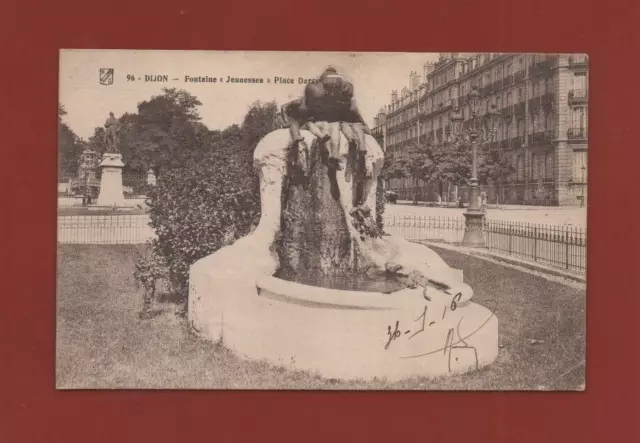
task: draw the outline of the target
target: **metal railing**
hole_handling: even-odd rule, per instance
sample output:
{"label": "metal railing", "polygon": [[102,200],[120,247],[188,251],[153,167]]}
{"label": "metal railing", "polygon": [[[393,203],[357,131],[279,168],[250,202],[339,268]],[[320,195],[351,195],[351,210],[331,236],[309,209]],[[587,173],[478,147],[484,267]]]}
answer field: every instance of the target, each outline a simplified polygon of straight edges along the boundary
{"label": "metal railing", "polygon": [[[550,225],[503,221],[485,220],[483,227],[484,246],[480,249],[493,251],[499,254],[541,263],[551,266],[584,273],[586,269],[587,230],[567,225]],[[98,215],[94,216],[58,216],[58,243],[67,244],[142,244],[155,237],[155,233],[149,224],[150,220],[148,215]],[[406,215],[384,217],[384,229],[387,234],[399,236],[413,242],[439,242],[453,244],[461,244],[465,228],[465,218],[458,216],[425,216]]]}
{"label": "metal railing", "polygon": [[567,138],[571,140],[587,140],[588,138],[588,131],[586,127],[570,127],[567,131]]}
{"label": "metal railing", "polygon": [[[587,233],[585,229],[567,225],[551,225],[520,222],[485,220],[483,227],[484,246],[480,248],[500,254],[582,273],[586,272],[586,259]],[[401,236],[413,242],[438,242],[461,245],[464,234],[466,220],[462,217],[436,216],[407,216],[384,217],[385,232],[391,235]]]}
{"label": "metal railing", "polygon": [[149,224],[150,220],[149,215],[138,215],[129,214],[125,215],[103,215],[57,216],[57,242],[65,244],[142,244],[155,237],[155,233]]}
{"label": "metal railing", "polygon": [[586,244],[587,238],[586,229],[565,225],[550,225],[521,222],[511,222],[486,220],[484,228],[486,247],[491,250],[510,256],[542,263],[552,266],[582,272],[586,272]]}
{"label": "metal railing", "polygon": [[583,104],[588,102],[588,89],[572,89],[568,91],[568,99],[569,105],[578,104]]}

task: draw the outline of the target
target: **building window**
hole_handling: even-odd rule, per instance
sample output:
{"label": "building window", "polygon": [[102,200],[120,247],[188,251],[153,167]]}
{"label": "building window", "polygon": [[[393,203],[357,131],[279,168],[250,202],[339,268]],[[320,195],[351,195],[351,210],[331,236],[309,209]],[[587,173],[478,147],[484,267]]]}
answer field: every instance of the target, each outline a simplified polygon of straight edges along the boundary
{"label": "building window", "polygon": [[587,183],[587,151],[573,151],[573,181],[579,183]]}
{"label": "building window", "polygon": [[517,158],[517,165],[516,169],[517,173],[516,179],[519,181],[523,180],[524,174],[524,159],[522,155],[518,155]]}
{"label": "building window", "polygon": [[575,90],[586,91],[587,87],[587,78],[586,73],[576,73],[575,75],[574,73],[573,84],[573,89]]}
{"label": "building window", "polygon": [[552,93],[553,91],[553,77],[552,79],[551,77],[546,80],[546,93]]}
{"label": "building window", "polygon": [[549,112],[545,114],[545,130],[550,130],[554,129],[553,118],[553,113],[551,112]]}
{"label": "building window", "polygon": [[512,64],[510,61],[507,65],[506,70],[506,75],[508,76],[512,74],[513,73],[513,69]]}
{"label": "building window", "polygon": [[544,156],[538,156],[538,161],[539,165],[538,170],[538,179],[542,181],[545,177],[545,165],[546,165]]}
{"label": "building window", "polygon": [[546,153],[545,156],[545,178],[550,180],[553,176],[553,154],[551,153]]}
{"label": "building window", "polygon": [[508,92],[506,98],[506,105],[508,106],[512,104],[512,93],[510,92]]}
{"label": "building window", "polygon": [[535,180],[538,176],[538,157],[536,154],[532,154],[531,157],[530,174],[530,178]]}
{"label": "building window", "polygon": [[582,107],[573,109],[572,120],[572,126],[574,130],[581,129],[579,130],[584,131],[587,127],[587,123],[586,108]]}

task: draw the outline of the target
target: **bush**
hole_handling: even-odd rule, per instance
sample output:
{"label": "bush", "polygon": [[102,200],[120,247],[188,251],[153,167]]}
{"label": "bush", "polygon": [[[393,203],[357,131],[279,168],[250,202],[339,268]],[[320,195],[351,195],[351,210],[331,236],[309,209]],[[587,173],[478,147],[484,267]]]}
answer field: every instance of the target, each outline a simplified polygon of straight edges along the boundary
{"label": "bush", "polygon": [[257,223],[260,213],[260,201],[257,176],[252,167],[250,153],[240,154],[229,149],[220,148],[200,161],[167,171],[158,178],[156,186],[150,189],[147,202],[150,208],[151,225],[155,229],[157,236],[153,243],[153,251],[166,260],[169,280],[174,291],[185,301],[188,295],[188,279],[189,267],[196,261],[248,234]]}
{"label": "bush", "polygon": [[142,285],[145,291],[142,313],[148,312],[155,297],[157,282],[162,279],[167,278],[167,273],[168,269],[165,259],[154,252],[145,256],[139,254],[135,263],[135,268],[133,274],[135,280]]}
{"label": "bush", "polygon": [[188,275],[190,266],[196,261],[248,234],[257,225],[260,215],[259,178],[253,167],[253,152],[259,140],[271,131],[277,106],[274,102],[265,103],[255,102],[250,106],[241,126],[233,125],[221,132],[209,132],[196,149],[186,141],[177,143],[181,151],[188,151],[190,155],[180,155],[178,160],[163,165],[155,186],[149,187],[147,202],[150,209],[151,226],[157,231],[152,251],[166,261],[168,277],[175,294],[185,302],[188,296]]}

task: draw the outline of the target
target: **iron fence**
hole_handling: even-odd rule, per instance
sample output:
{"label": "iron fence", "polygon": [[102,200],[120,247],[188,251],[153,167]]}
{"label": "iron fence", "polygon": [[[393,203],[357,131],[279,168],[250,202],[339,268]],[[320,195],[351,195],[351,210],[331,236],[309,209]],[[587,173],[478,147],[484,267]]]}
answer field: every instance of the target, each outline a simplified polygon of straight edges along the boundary
{"label": "iron fence", "polygon": [[142,244],[155,237],[155,233],[149,224],[150,220],[148,215],[138,215],[128,214],[126,215],[98,215],[64,216],[57,216],[57,242],[65,244]]}
{"label": "iron fence", "polygon": [[[552,225],[517,222],[485,220],[483,227],[484,244],[482,248],[500,254],[541,263],[560,268],[585,273],[586,267],[587,229],[564,225]],[[116,215],[58,216],[58,243],[93,244],[142,244],[155,237],[155,233],[149,224],[150,220],[148,215]],[[387,234],[403,237],[413,242],[439,242],[451,244],[461,244],[464,236],[465,224],[465,217],[404,215],[384,217],[384,229]]]}
{"label": "iron fence", "polygon": [[406,215],[400,216],[384,217],[384,230],[388,235],[400,236],[408,240],[417,242],[424,241],[432,241],[450,243],[461,243],[464,233],[465,220],[461,217],[437,216],[423,216]]}
{"label": "iron fence", "polygon": [[[586,267],[587,229],[566,225],[552,225],[517,222],[485,220],[483,227],[484,249],[501,254],[565,269],[585,273]],[[420,242],[440,242],[461,245],[464,234],[466,220],[462,217],[434,216],[420,216],[408,215],[402,216],[385,217],[384,222],[385,230],[388,234],[401,236],[411,241]]]}

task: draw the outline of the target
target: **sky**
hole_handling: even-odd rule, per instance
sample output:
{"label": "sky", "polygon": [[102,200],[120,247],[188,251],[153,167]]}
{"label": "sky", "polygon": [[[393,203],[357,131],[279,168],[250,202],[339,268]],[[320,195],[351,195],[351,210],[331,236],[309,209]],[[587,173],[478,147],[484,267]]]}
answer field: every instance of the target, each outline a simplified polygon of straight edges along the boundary
{"label": "sky", "polygon": [[[223,129],[234,123],[240,124],[251,104],[256,100],[265,101],[277,100],[278,105],[301,95],[304,88],[298,78],[317,78],[326,66],[332,65],[353,79],[357,103],[366,122],[371,125],[379,109],[390,102],[391,90],[409,86],[409,74],[412,70],[422,74],[423,63],[437,60],[438,53],[375,53],[198,51],[78,50],[60,50],[59,100],[67,112],[63,119],[78,136],[86,139],[92,135],[95,127],[103,125],[111,111],[118,117],[126,112],[136,113],[138,103],[160,94],[165,87],[183,89],[194,95],[203,103],[199,110],[202,121],[210,130]],[[114,69],[113,84],[104,86],[99,83],[99,71],[102,67]],[[185,76],[218,78],[218,83],[199,83],[185,82]],[[242,78],[262,78],[265,83],[227,83],[227,77]],[[145,76],[168,75],[169,81],[164,83],[145,81]],[[276,77],[294,80],[293,84],[277,81]]]}

